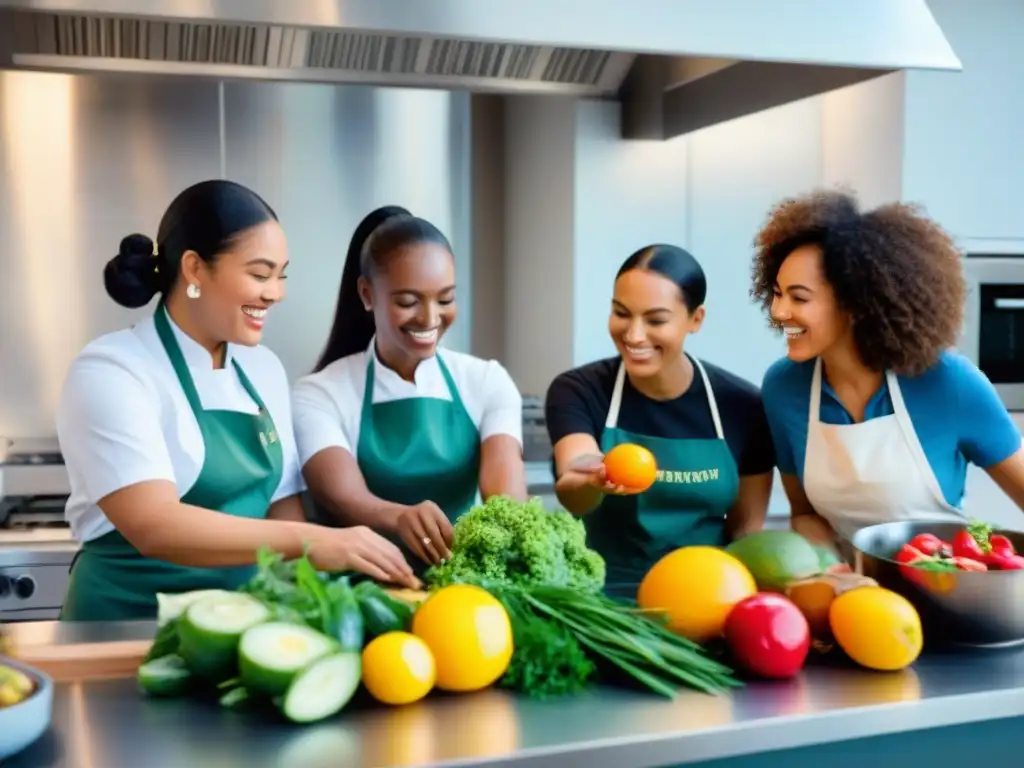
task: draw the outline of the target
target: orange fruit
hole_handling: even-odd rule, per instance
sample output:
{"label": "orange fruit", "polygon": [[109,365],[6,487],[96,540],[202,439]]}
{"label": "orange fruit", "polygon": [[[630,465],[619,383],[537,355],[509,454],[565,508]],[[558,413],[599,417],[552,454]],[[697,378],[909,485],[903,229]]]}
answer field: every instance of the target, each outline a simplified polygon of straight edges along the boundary
{"label": "orange fruit", "polygon": [[436,675],[435,661],[427,644],[420,638],[407,632],[394,631],[380,635],[367,644],[362,653],[362,682],[370,694],[380,702],[395,705],[409,704],[426,696],[434,686]]}
{"label": "orange fruit", "polygon": [[482,689],[497,681],[505,672],[510,662],[513,650],[513,639],[510,619],[502,603],[485,590],[477,586],[458,584],[440,588],[417,608],[412,621],[412,632],[427,644],[435,659],[437,688],[452,692],[464,692]]}
{"label": "orange fruit", "polygon": [[603,461],[608,481],[613,484],[622,486],[631,490],[644,491],[651,487],[656,480],[657,472],[656,460],[649,450],[639,445],[624,443],[613,447],[604,457]]}
{"label": "orange fruit", "polygon": [[721,635],[729,613],[735,604],[757,593],[756,583],[751,573],[738,559],[719,548],[707,546],[691,546],[678,549],[664,556],[645,575],[638,590],[637,603],[644,609],[661,611],[667,614],[669,629],[695,642],[703,643]]}
{"label": "orange fruit", "polygon": [[923,645],[923,633],[920,617],[913,605],[904,597],[890,590],[876,586],[866,586],[853,589],[836,597],[829,608],[829,623],[836,642],[853,661],[867,668],[883,671],[896,671],[910,666],[920,655]]}

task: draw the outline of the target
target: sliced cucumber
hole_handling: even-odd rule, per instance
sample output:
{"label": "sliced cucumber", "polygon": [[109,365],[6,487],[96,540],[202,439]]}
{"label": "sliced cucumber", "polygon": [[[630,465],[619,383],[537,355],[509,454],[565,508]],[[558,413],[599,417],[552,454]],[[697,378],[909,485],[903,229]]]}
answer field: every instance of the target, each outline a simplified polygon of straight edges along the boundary
{"label": "sliced cucumber", "polygon": [[250,628],[242,635],[238,650],[240,678],[248,689],[273,697],[285,693],[297,674],[317,659],[337,650],[337,643],[325,635],[307,626],[280,622],[268,622]]}
{"label": "sliced cucumber", "polygon": [[151,695],[160,696],[176,696],[186,692],[192,683],[193,677],[184,660],[179,655],[171,653],[141,664],[137,673],[138,684],[143,691]]}
{"label": "sliced cucumber", "polygon": [[172,594],[168,593],[156,593],[158,607],[157,624],[159,628],[177,618],[189,608],[192,604],[205,597],[213,595],[223,595],[231,593],[223,590],[210,589],[206,590],[196,590],[188,592]]}
{"label": "sliced cucumber", "polygon": [[282,711],[289,720],[298,723],[309,723],[324,719],[341,711],[353,697],[361,682],[361,654],[354,652],[344,651],[323,657],[315,661],[296,676],[289,687],[282,703]]}
{"label": "sliced cucumber", "polygon": [[256,598],[243,593],[223,593],[205,596],[190,605],[178,622],[179,647],[178,652],[195,676],[217,681],[226,679],[236,674],[238,667],[237,655],[239,640],[246,630],[270,619],[270,610]]}

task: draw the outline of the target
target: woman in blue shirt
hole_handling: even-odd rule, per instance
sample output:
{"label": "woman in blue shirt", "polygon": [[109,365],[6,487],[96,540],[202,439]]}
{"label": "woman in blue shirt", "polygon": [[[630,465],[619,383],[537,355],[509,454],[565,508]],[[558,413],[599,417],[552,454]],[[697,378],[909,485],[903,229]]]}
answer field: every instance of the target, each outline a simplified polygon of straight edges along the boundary
{"label": "woman in blue shirt", "polygon": [[948,234],[912,206],[895,203],[862,213],[853,197],[839,192],[817,192],[779,204],[757,236],[753,292],[787,340],[788,355],[771,366],[763,381],[762,396],[776,448],[777,462],[792,509],[793,528],[815,541],[846,539],[863,526],[894,520],[964,520],[961,510],[968,461],[985,469],[1008,496],[1024,510],[1024,451],[1021,434],[983,372],[953,349],[961,327],[966,290],[959,251]]}

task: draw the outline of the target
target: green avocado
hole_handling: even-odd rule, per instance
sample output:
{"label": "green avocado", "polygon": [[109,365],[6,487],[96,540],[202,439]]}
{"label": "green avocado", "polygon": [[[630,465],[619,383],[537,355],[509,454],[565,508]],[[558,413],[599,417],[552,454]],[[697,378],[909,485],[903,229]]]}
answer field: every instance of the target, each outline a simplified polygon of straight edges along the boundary
{"label": "green avocado", "polygon": [[729,545],[725,550],[741,561],[752,574],[760,591],[783,592],[791,582],[821,573],[824,569],[824,557],[817,548],[796,532],[785,530],[764,530],[747,535]]}

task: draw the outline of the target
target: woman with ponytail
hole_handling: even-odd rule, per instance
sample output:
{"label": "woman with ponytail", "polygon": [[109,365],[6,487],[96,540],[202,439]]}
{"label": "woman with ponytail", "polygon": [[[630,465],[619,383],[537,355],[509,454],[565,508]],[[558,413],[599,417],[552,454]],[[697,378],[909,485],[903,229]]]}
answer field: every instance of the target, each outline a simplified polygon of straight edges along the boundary
{"label": "woman with ponytail", "polygon": [[525,471],[522,456],[522,398],[506,370],[497,362],[439,348],[439,342],[456,317],[454,257],[449,242],[435,226],[399,207],[383,207],[368,214],[356,229],[346,256],[334,323],[315,372],[298,381],[293,391],[295,430],[305,477],[312,496],[341,524],[370,526],[397,540],[426,566],[450,556],[452,523],[479,499],[499,495],[526,498]]}
{"label": "woman with ponytail", "polygon": [[58,437],[72,487],[65,515],[81,548],[73,566],[61,619],[73,621],[155,619],[158,594],[233,588],[251,575],[258,549],[265,545],[291,559],[307,551],[317,565],[328,570],[357,570],[383,580],[414,586],[418,583],[398,547],[366,528],[334,529],[307,523],[299,497],[303,485],[293,433],[287,377],[278,357],[259,343],[268,310],[283,298],[288,255],[284,235],[272,209],[251,190],[229,181],[213,180],[190,186],[173,201],[160,222],[155,241],[140,233],[126,237],[103,273],[107,292],[120,305],[137,309],[160,297],[151,315],[133,326],[90,342],[73,362],[66,377],[57,414]]}

